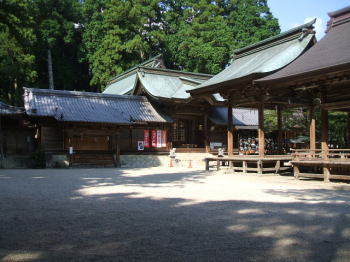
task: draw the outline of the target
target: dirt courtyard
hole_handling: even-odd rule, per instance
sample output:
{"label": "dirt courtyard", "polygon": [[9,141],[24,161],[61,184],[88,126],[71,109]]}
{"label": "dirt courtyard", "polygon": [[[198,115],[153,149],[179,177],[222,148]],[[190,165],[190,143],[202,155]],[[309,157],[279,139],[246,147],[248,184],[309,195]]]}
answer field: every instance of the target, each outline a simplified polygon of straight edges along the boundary
{"label": "dirt courtyard", "polygon": [[237,175],[189,169],[171,168],[148,168],[146,169],[56,169],[34,170],[0,170],[0,261],[308,261],[350,261],[350,185],[345,183],[325,183],[313,180],[296,181],[293,177],[272,175]]}

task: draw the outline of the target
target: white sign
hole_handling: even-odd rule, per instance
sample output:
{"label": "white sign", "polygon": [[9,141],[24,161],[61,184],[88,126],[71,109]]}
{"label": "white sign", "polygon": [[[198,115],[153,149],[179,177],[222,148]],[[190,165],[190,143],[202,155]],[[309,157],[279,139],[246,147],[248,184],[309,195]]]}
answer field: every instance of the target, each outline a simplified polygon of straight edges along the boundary
{"label": "white sign", "polygon": [[222,146],[222,142],[210,142],[210,148],[213,149],[221,148]]}
{"label": "white sign", "polygon": [[73,147],[69,147],[69,153],[70,155],[73,154]]}
{"label": "white sign", "polygon": [[138,146],[138,150],[140,151],[143,151],[144,149],[144,141],[139,141],[137,142]]}

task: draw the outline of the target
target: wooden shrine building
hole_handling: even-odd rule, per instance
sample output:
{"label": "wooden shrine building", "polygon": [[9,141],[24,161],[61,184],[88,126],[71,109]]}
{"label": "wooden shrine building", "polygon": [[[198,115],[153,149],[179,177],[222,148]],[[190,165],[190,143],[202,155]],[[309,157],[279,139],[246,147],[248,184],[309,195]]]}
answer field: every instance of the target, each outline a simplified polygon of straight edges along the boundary
{"label": "wooden shrine building", "polygon": [[[166,69],[163,62],[162,56],[158,55],[143,63],[128,70],[112,79],[103,93],[108,94],[145,96],[157,110],[163,116],[170,122],[168,135],[169,145],[167,151],[171,148],[176,148],[178,152],[208,152],[215,147],[226,147],[227,138],[225,132],[227,120],[227,112],[223,111],[225,100],[218,94],[214,94],[210,95],[205,98],[193,98],[188,92],[213,77],[212,75],[188,72]],[[237,128],[238,133],[248,134],[250,129],[256,137],[257,123],[257,114],[256,110],[248,109],[242,109],[230,115]],[[125,130],[121,136],[134,140],[134,138],[141,139],[144,134],[142,129],[132,126],[129,131]],[[134,144],[130,145],[125,144],[120,146],[123,153],[136,152],[137,148]],[[157,151],[164,151],[162,148]]]}
{"label": "wooden shrine building", "polygon": [[[257,86],[253,81],[271,74],[283,68],[305,52],[314,45],[316,41],[313,29],[314,19],[313,21],[257,43],[234,51],[231,63],[227,68],[207,81],[193,89],[188,91],[194,97],[209,98],[210,95],[218,93],[227,100],[227,106],[228,114],[231,115],[233,107],[249,107],[258,109],[259,122],[258,139],[260,158],[265,156],[264,111],[264,107],[274,109],[277,105],[278,111],[278,120],[279,130],[281,130],[281,109],[284,107],[294,106],[299,104],[299,100],[289,97],[277,96],[268,92],[264,89]],[[228,137],[228,155],[233,156],[234,140],[234,124],[231,120],[232,118],[228,117],[227,129]],[[282,135],[279,131],[278,140],[279,147],[281,150],[282,139]]]}
{"label": "wooden shrine building", "polygon": [[[330,149],[328,147],[329,140],[328,133],[329,129],[328,116],[328,111],[338,111],[347,112],[348,116],[347,133],[348,148],[350,139],[350,5],[348,7],[329,13],[330,19],[325,36],[318,43],[299,58],[281,70],[276,73],[256,81],[255,82],[259,89],[273,96],[290,100],[298,100],[302,106],[309,108],[310,120],[309,126],[310,134],[310,149],[296,151],[293,162],[296,176],[324,178],[325,182],[331,179],[346,179],[350,180],[350,149]],[[321,148],[316,149],[316,134],[315,111],[317,108],[321,110]],[[313,170],[312,174],[304,170]],[[316,169],[320,169],[323,171],[318,173]],[[300,168],[304,169],[300,174]]]}
{"label": "wooden shrine building", "polygon": [[16,107],[8,105],[0,101],[0,166],[4,166],[5,157],[7,160],[9,156],[18,155],[27,155],[31,153],[35,150],[36,146],[34,135],[34,130],[31,126],[25,114],[24,108]]}
{"label": "wooden shrine building", "polygon": [[[151,129],[164,130],[168,121],[156,111],[145,97],[137,96],[127,96],[82,92],[38,89],[24,88],[24,98],[25,112],[37,128],[36,133],[41,149],[46,153],[48,159],[52,158],[54,163],[57,158],[65,158],[71,164],[83,164],[118,165],[119,157],[120,145],[125,142],[120,136],[124,129],[130,130],[130,126],[136,126]],[[166,138],[164,138],[161,147],[167,147]]]}

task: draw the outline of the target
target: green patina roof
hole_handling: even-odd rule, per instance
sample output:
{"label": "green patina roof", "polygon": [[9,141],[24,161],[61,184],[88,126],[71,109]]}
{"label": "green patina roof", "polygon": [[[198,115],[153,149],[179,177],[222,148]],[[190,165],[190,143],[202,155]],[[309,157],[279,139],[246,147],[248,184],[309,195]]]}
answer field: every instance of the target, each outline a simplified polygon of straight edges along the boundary
{"label": "green patina roof", "polygon": [[[132,94],[135,90],[137,82],[140,82],[147,93],[152,96],[158,98],[169,99],[186,100],[191,98],[190,94],[186,92],[197,87],[200,84],[206,81],[212,77],[212,75],[199,73],[187,72],[162,68],[139,65],[113,79],[110,84],[103,93],[120,95],[127,94]],[[220,95],[216,94],[212,97],[217,101],[223,101],[223,99]]]}
{"label": "green patina roof", "polygon": [[196,87],[194,93],[199,93],[202,91],[207,91],[220,87],[229,88],[233,86],[235,82],[239,82],[243,79],[255,76],[255,75],[271,73],[282,68],[293,61],[302,54],[314,39],[314,32],[312,31],[315,20],[283,33],[277,36],[266,39],[255,44],[234,51],[233,59],[228,67],[218,74],[209,80]]}

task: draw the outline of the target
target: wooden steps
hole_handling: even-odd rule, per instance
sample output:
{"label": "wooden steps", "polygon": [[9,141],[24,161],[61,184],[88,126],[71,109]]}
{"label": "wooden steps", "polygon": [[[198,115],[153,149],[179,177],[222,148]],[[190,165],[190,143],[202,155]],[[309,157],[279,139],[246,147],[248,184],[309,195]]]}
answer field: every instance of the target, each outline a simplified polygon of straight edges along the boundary
{"label": "wooden steps", "polygon": [[78,154],[73,154],[70,158],[70,166],[75,167],[85,166],[104,167],[114,167],[115,163],[113,154],[109,153],[86,154],[82,154],[76,153]]}

